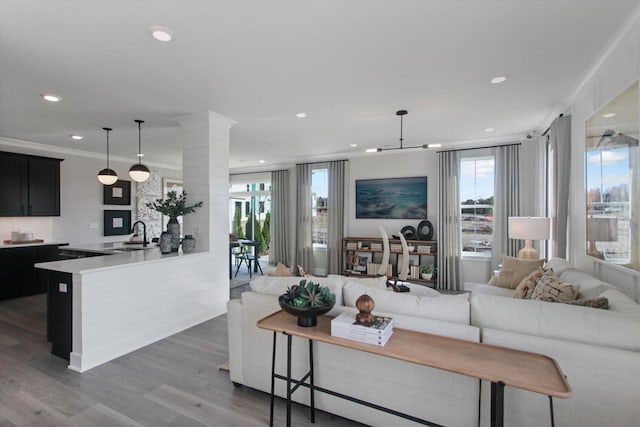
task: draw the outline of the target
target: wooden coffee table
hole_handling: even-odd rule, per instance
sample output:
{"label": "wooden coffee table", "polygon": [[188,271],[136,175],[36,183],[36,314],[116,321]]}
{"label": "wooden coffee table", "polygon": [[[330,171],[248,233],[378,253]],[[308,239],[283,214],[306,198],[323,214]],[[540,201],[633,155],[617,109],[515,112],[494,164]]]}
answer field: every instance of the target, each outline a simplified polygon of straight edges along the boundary
{"label": "wooden coffee table", "polygon": [[[305,328],[297,325],[296,318],[281,310],[258,321],[257,326],[263,329],[273,331],[270,425],[273,426],[274,395],[275,379],[287,381],[287,427],[291,421],[291,394],[301,386],[310,389],[311,422],[315,422],[315,412],[314,391],[322,392],[389,413],[429,426],[439,426],[438,424],[314,385],[313,354],[313,342],[317,341],[422,365],[472,377],[491,382],[491,426],[503,426],[505,385],[547,395],[550,401],[551,421],[553,426],[553,397],[566,398],[571,396],[571,388],[555,360],[544,355],[396,328],[389,342],[383,347],[376,346],[331,336],[331,316],[320,316],[316,327]],[[309,372],[297,381],[291,378],[291,345],[293,336],[309,340]],[[287,371],[286,376],[275,373],[277,332],[287,336]]]}

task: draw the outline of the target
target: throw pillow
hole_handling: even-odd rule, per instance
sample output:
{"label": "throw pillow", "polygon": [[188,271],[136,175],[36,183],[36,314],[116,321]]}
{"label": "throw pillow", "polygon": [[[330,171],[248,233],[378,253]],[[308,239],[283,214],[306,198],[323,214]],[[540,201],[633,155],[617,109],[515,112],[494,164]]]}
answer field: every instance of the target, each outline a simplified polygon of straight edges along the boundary
{"label": "throw pillow", "polygon": [[275,277],[291,277],[292,275],[288,268],[283,264],[282,263],[278,263],[274,271],[268,273],[268,276]]}
{"label": "throw pillow", "polygon": [[306,271],[301,265],[297,265],[298,272],[298,276],[303,277],[309,277],[312,276],[308,273]]}
{"label": "throw pillow", "polygon": [[534,260],[519,258],[503,255],[502,258],[502,270],[501,268],[496,286],[506,288],[515,289],[523,279],[543,265],[544,259]]}
{"label": "throw pillow", "polygon": [[523,279],[517,287],[513,294],[514,298],[523,299],[531,299],[533,291],[545,271],[542,267],[538,267],[536,270]]}
{"label": "throw pillow", "polygon": [[563,303],[568,304],[587,307],[602,309],[609,309],[609,304],[608,299],[603,297],[592,299],[582,299],[571,301],[563,301]]}
{"label": "throw pillow", "polygon": [[558,276],[551,270],[547,270],[541,276],[531,296],[531,299],[553,302],[563,302],[576,300],[578,293],[577,287],[567,282],[562,282]]}

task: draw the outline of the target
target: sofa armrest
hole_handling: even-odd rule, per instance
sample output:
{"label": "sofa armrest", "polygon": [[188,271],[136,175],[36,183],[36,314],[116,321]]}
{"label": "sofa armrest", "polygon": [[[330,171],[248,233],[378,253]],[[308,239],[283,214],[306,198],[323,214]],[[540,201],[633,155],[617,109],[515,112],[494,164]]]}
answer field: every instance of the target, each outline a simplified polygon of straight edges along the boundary
{"label": "sofa armrest", "polygon": [[242,313],[242,304],[240,299],[227,301],[228,342],[228,347],[230,370],[230,378],[233,382],[243,384],[243,336]]}

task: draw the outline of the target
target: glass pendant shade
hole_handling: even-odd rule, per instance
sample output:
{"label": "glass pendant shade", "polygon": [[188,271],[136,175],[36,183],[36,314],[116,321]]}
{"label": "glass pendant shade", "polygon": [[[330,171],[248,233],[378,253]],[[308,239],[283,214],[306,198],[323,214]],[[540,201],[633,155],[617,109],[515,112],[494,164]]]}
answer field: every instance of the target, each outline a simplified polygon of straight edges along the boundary
{"label": "glass pendant shade", "polygon": [[113,129],[105,127],[102,129],[106,131],[106,140],[107,144],[106,157],[106,168],[100,170],[97,176],[99,182],[105,185],[111,185],[115,183],[118,179],[117,173],[113,170],[109,168],[109,132]]}
{"label": "glass pendant shade", "polygon": [[141,125],[145,121],[136,119],[135,121],[138,125],[139,140],[138,157],[138,163],[131,166],[129,170],[129,175],[131,179],[137,182],[145,182],[150,176],[150,172],[149,168],[141,163],[142,150],[141,149]]}
{"label": "glass pendant shade", "polygon": [[115,183],[118,179],[118,177],[115,171],[111,169],[107,168],[100,170],[97,176],[99,182],[105,185],[111,185]]}
{"label": "glass pendant shade", "polygon": [[129,170],[129,175],[131,179],[137,182],[143,182],[148,179],[150,175],[150,171],[147,166],[140,163],[138,164],[134,164]]}

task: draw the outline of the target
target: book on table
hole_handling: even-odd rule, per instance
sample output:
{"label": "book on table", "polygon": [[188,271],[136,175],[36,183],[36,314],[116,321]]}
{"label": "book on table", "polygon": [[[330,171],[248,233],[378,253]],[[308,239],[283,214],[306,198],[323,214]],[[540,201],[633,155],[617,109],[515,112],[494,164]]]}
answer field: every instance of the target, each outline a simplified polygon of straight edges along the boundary
{"label": "book on table", "polygon": [[355,315],[350,313],[342,313],[331,321],[331,335],[338,337],[375,345],[384,346],[392,335],[393,331],[393,321],[391,317],[375,316],[375,320],[372,325],[366,326],[358,323],[355,319]]}

